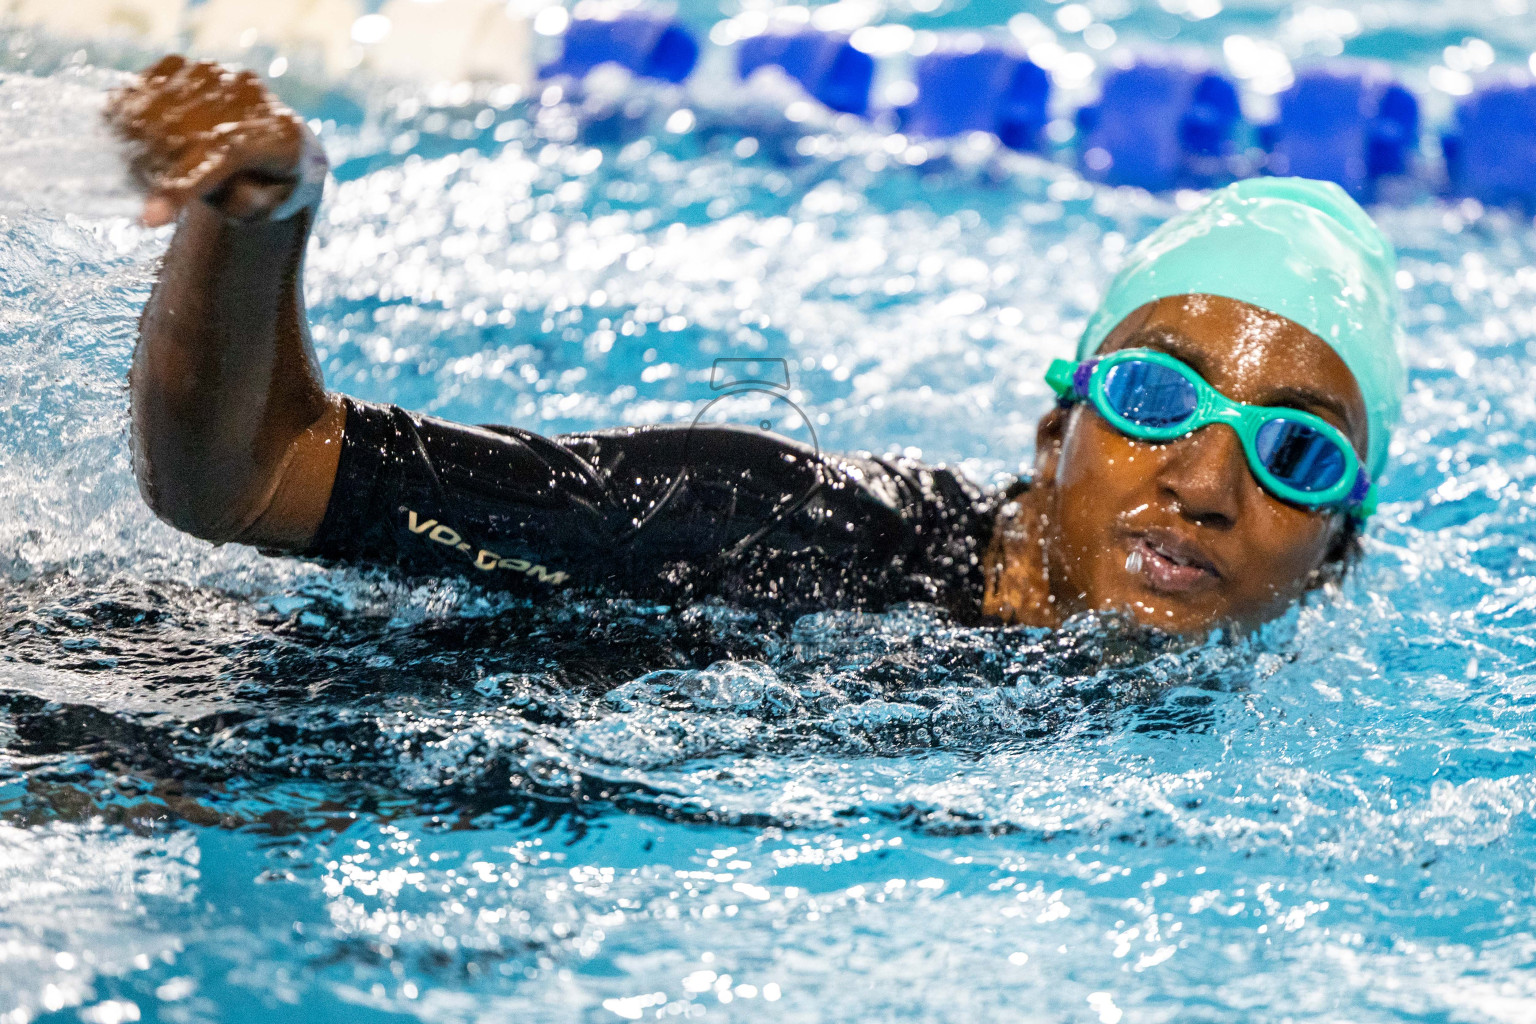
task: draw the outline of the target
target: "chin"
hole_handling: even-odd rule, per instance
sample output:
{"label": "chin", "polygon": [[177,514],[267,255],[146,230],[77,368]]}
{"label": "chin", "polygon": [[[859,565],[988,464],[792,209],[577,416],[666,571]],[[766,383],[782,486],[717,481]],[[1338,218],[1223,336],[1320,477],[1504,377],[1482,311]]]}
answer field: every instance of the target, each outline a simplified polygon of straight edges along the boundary
{"label": "chin", "polygon": [[1123,613],[1128,615],[1140,625],[1160,631],[1181,636],[1201,636],[1223,625],[1228,620],[1219,615],[1135,602],[1127,606],[1122,606]]}
{"label": "chin", "polygon": [[1103,613],[1123,616],[1141,626],[1180,636],[1200,636],[1229,623],[1232,618],[1224,603],[1210,600],[1211,594],[1194,595],[1196,600],[1180,595],[1172,595],[1129,581],[1130,585],[1116,588],[1089,604]]}
{"label": "chin", "polygon": [[1116,602],[1101,604],[1104,609],[1114,608],[1144,627],[1184,637],[1200,637],[1218,629],[1244,636],[1284,616],[1296,603],[1296,599],[1276,603],[1263,609],[1242,613],[1224,605],[1219,608],[1182,606],[1166,600],[1156,600],[1154,595],[1143,595]]}

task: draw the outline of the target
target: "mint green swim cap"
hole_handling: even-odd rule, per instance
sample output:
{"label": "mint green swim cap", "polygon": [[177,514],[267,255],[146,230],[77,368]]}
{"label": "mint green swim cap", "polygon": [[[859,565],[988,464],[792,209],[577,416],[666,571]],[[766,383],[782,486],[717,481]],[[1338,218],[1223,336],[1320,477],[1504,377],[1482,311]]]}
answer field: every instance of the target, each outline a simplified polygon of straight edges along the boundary
{"label": "mint green swim cap", "polygon": [[1267,177],[1243,180],[1214,192],[1200,208],[1169,220],[1131,250],[1096,313],[1090,319],[1078,347],[1078,360],[1089,358],[1124,317],[1149,301],[1183,294],[1206,293],[1243,301],[1290,319],[1319,336],[1337,352],[1358,381],[1368,415],[1368,447],[1364,463],[1374,480],[1385,466],[1391,432],[1399,419],[1407,381],[1400,353],[1395,251],[1363,209],[1336,184],[1308,179]]}

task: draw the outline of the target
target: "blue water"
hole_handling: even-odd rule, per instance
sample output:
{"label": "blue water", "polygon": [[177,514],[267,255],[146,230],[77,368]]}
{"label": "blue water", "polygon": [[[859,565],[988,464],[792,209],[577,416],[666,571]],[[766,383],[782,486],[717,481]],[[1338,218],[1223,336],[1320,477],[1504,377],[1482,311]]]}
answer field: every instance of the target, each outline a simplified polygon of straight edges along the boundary
{"label": "blue water", "polygon": [[[1084,621],[1058,633],[958,627],[923,607],[782,621],[716,604],[669,609],[614,602],[529,608],[451,582],[411,587],[384,575],[329,570],[181,538],[142,507],[127,462],[124,381],[136,325],[166,235],[132,226],[133,201],[94,120],[111,73],[59,62],[12,40],[0,90],[0,828],[0,1021],[584,1021],[1527,1022],[1536,1019],[1536,697],[1533,355],[1536,233],[1522,216],[1426,199],[1375,212],[1401,250],[1411,392],[1364,563],[1346,583],[1252,640],[1156,648],[1110,624]],[[1068,348],[1121,251],[1176,208],[1177,198],[1085,186],[1063,167],[977,151],[929,164],[854,123],[808,121],[790,135],[768,96],[654,94],[628,117],[512,98],[394,90],[328,97],[291,80],[283,87],[327,126],[339,173],[309,263],[308,290],[322,362],[333,387],[461,419],[556,430],[692,417],[709,397],[709,365],[721,354],[783,357],[824,448],[917,449],[987,481],[1028,461],[1046,361]],[[1167,35],[1209,49],[1241,32],[1302,58],[1321,49],[1396,55],[1412,79],[1469,35],[1522,62],[1536,41],[1523,0],[1457,10],[1405,2],[1343,5],[1358,31],[1318,43],[1319,7],[1239,4],[1201,21],[1110,2],[1088,5],[1131,42]],[[888,15],[914,25],[988,23],[1012,13],[976,6]]]}

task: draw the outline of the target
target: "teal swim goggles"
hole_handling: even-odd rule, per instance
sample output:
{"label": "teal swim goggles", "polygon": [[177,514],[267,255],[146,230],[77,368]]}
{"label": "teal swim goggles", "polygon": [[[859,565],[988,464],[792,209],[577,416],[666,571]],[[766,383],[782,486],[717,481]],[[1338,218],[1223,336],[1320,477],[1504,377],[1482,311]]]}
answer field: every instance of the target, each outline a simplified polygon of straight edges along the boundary
{"label": "teal swim goggles", "polygon": [[1316,415],[1288,407],[1267,407],[1236,402],[1221,394],[1185,363],[1165,353],[1146,349],[1129,349],[1086,361],[1053,360],[1045,379],[1064,403],[1087,401],[1111,425],[1128,437],[1151,442],[1170,442],[1211,424],[1229,425],[1240,438],[1252,474],[1265,489],[1283,501],[1309,508],[1341,507],[1363,521],[1374,511],[1377,493],[1352,446],[1341,431]]}

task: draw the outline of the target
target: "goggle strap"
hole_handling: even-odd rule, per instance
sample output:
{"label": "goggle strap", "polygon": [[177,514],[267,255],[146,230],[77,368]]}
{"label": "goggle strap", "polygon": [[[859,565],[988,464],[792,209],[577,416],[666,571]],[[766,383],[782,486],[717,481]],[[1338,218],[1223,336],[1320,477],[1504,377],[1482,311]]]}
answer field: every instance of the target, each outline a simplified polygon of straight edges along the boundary
{"label": "goggle strap", "polygon": [[1046,382],[1061,399],[1069,402],[1083,398],[1086,392],[1078,393],[1076,386],[1076,374],[1081,364],[1066,359],[1057,359],[1052,361],[1046,373]]}
{"label": "goggle strap", "polygon": [[1072,386],[1076,395],[1085,400],[1089,393],[1089,385],[1094,372],[1100,360],[1096,358],[1084,361],[1078,365],[1072,376]]}
{"label": "goggle strap", "polygon": [[1372,485],[1368,475],[1365,470],[1361,468],[1352,487],[1345,500],[1350,504],[1363,503],[1372,492]]}
{"label": "goggle strap", "polygon": [[1370,481],[1366,472],[1362,467],[1357,478],[1356,483],[1347,500],[1350,504],[1352,514],[1363,523],[1375,512],[1378,504],[1378,495],[1376,487]]}

